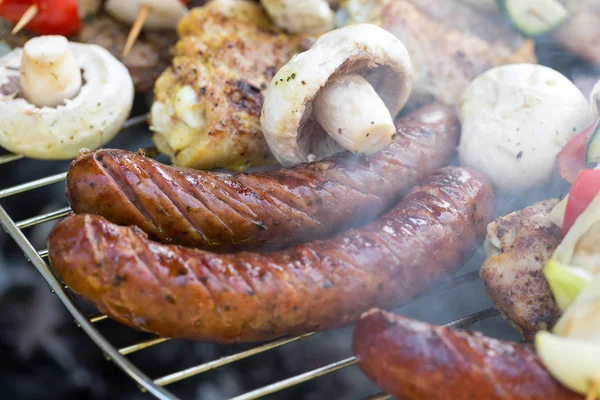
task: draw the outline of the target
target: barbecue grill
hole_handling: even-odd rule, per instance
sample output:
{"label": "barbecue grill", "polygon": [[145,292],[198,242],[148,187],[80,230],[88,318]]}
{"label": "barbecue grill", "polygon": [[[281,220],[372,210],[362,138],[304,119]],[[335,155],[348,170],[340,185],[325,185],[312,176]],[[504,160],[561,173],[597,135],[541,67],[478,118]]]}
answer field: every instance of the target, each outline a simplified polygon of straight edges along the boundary
{"label": "barbecue grill", "polygon": [[[6,231],[16,242],[27,258],[35,267],[74,318],[76,323],[106,355],[107,359],[113,362],[145,391],[159,399],[179,399],[167,387],[173,383],[192,378],[198,375],[291,343],[300,341],[319,333],[311,333],[294,337],[285,337],[255,346],[241,352],[155,378],[149,377],[140,366],[134,365],[127,357],[132,354],[168,342],[169,338],[156,337],[123,347],[114,346],[102,333],[103,323],[108,317],[99,313],[88,314],[81,300],[57,277],[47,261],[48,249],[36,249],[26,235],[28,228],[65,217],[70,213],[70,207],[63,208],[16,222],[2,205],[1,201],[13,196],[29,195],[37,189],[50,185],[63,183],[67,172],[63,172],[0,190],[0,221]],[[237,396],[234,400],[246,400],[257,399],[327,375],[339,370],[356,365],[356,357],[349,357],[320,367]],[[446,280],[421,295],[421,298],[446,291],[479,280],[478,271],[476,270]],[[457,328],[470,328],[474,323],[499,315],[495,309],[488,308],[453,321],[446,325]],[[143,127],[147,118],[143,115],[128,120],[123,129],[130,130],[135,127]],[[0,156],[0,165],[17,161],[23,157],[19,155],[8,154]],[[368,397],[368,400],[382,400],[392,398],[384,392]]]}

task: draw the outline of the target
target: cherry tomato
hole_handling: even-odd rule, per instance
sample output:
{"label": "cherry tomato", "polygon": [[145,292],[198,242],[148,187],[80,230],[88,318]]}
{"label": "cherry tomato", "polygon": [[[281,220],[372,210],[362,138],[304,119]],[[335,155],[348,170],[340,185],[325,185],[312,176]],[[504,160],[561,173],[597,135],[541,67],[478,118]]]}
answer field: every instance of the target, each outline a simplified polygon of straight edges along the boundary
{"label": "cherry tomato", "polygon": [[5,0],[0,3],[0,17],[7,19],[14,23],[18,22],[26,11],[33,5],[37,5],[38,11],[34,18],[26,25],[26,29],[41,35],[57,35],[70,36],[78,32],[81,27],[81,21],[79,13],[77,0]]}
{"label": "cherry tomato", "polygon": [[600,191],[600,170],[583,170],[578,175],[573,185],[569,194],[569,199],[567,203],[563,225],[563,237],[567,234],[577,219],[585,210]]}

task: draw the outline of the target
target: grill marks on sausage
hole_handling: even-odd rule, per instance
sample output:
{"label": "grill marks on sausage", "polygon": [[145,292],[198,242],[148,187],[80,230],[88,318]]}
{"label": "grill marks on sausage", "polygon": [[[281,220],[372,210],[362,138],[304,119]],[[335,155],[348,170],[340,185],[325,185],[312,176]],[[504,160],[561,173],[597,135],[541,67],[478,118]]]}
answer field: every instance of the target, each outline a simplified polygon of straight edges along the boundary
{"label": "grill marks on sausage", "polygon": [[[176,246],[153,243],[138,229],[119,227],[98,216],[72,216],[60,222],[50,236],[49,246],[52,265],[68,285],[119,321],[134,327],[166,336],[216,341],[224,343],[265,340],[283,335],[336,327],[352,321],[370,307],[404,304],[438,279],[451,273],[461,266],[461,261],[475,249],[476,240],[485,230],[485,223],[492,218],[494,206],[489,183],[478,175],[458,168],[447,168],[431,175],[423,186],[417,188],[389,213],[360,230],[352,230],[337,238],[312,242],[275,253],[242,253],[222,255]],[[78,230],[95,230],[98,244],[97,252],[80,242]],[[127,279],[117,287],[107,286],[98,291],[98,278],[91,275],[92,268],[104,283],[126,273]],[[441,200],[440,183],[461,186],[466,180],[471,181],[465,190],[448,191],[449,200]],[[471,225],[475,214],[483,216],[481,224]],[[141,251],[139,266],[131,257]],[[152,279],[146,278],[148,267],[156,274]],[[187,271],[194,272],[195,280],[187,279]],[[98,263],[104,264],[100,270],[93,266]]]}
{"label": "grill marks on sausage", "polygon": [[103,154],[100,156],[95,157],[98,166],[104,174],[107,177],[111,180],[117,190],[135,210],[141,214],[148,221],[153,225],[157,232],[161,233],[161,226],[156,221],[152,212],[146,209],[141,202],[139,197],[133,191],[127,181],[127,179],[124,175],[122,169],[118,167],[116,169],[107,163],[108,159],[112,158],[110,154]]}
{"label": "grill marks on sausage", "polygon": [[[222,252],[255,249],[275,250],[312,239],[325,238],[364,223],[390,208],[409,188],[430,171],[449,162],[458,140],[458,122],[450,109],[431,105],[397,122],[399,132],[406,131],[408,136],[401,133],[387,149],[368,158],[344,154],[319,162],[257,174],[232,174],[197,171],[168,167],[139,155],[117,150],[101,150],[89,155],[82,155],[73,163],[67,178],[67,192],[74,212],[98,214],[120,225],[137,225],[146,231],[152,239]],[[432,114],[441,115],[435,124],[430,124]],[[424,130],[433,130],[435,134],[423,135]]]}

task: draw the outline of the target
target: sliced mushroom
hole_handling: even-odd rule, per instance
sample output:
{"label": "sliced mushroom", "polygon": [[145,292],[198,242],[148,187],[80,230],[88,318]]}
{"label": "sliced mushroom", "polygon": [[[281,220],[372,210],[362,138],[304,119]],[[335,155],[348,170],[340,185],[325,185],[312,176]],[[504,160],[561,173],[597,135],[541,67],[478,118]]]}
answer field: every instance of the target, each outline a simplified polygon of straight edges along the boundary
{"label": "sliced mushroom", "polygon": [[43,36],[29,40],[22,49],[16,49],[0,59],[0,145],[10,151],[34,158],[49,159],[67,159],[75,157],[81,148],[96,149],[112,139],[120,129],[131,111],[134,96],[132,80],[126,68],[107,51],[100,46],[70,43],[62,36]]}
{"label": "sliced mushroom", "polygon": [[261,3],[269,15],[278,26],[291,33],[318,33],[330,31],[334,28],[334,13],[327,0],[306,0],[302,1],[294,0],[261,0]]}
{"label": "sliced mushroom", "polygon": [[263,132],[273,154],[283,166],[290,166],[304,162],[320,160],[345,149],[360,154],[372,154],[391,142],[395,131],[393,119],[405,105],[412,89],[412,65],[405,47],[396,37],[375,25],[357,24],[330,32],[322,36],[311,49],[295,57],[275,75],[266,93],[261,120]]}

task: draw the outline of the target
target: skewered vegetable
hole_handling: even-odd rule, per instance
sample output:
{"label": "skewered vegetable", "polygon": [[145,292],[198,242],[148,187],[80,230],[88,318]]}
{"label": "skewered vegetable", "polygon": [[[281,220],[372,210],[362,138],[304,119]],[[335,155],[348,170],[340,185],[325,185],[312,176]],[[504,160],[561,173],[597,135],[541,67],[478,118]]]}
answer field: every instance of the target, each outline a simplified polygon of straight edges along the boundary
{"label": "skewered vegetable", "polygon": [[529,64],[519,64],[493,68],[472,82],[463,95],[459,110],[459,116],[463,125],[459,154],[462,163],[485,172],[500,190],[507,192],[515,192],[546,185],[552,177],[556,157],[573,135],[591,123],[591,115],[586,99],[576,86],[559,72],[544,66]]}
{"label": "skewered vegetable", "polygon": [[308,161],[320,160],[344,149],[360,154],[372,154],[391,142],[394,133],[393,118],[406,104],[412,88],[412,64],[404,45],[390,33],[374,25],[357,24],[330,32],[320,37],[311,49],[295,57],[275,75],[265,96],[261,124],[266,139],[273,154],[282,165],[289,166]]}
{"label": "skewered vegetable", "polygon": [[58,35],[69,36],[76,33],[81,27],[81,22],[77,0],[4,0],[0,2],[0,17],[7,19],[12,22],[17,24],[13,32],[16,32],[24,27],[36,33],[44,35]]}
{"label": "skewered vegetable", "polygon": [[595,398],[600,395],[600,346],[600,315],[598,311],[598,305],[600,301],[600,276],[597,276],[577,297],[575,301],[565,312],[553,330],[554,334],[547,332],[540,332],[536,337],[536,348],[543,363],[555,378],[567,387],[581,394],[587,394],[589,398]]}
{"label": "skewered vegetable", "polygon": [[261,0],[261,3],[276,25],[291,33],[304,33],[309,34],[326,32],[334,28],[334,14],[327,0],[305,0],[301,1],[295,0]]}
{"label": "skewered vegetable", "polygon": [[561,176],[568,182],[573,183],[577,177],[579,172],[586,167],[586,145],[596,125],[591,125],[581,133],[571,139],[560,152],[557,159],[558,168]]}
{"label": "skewered vegetable", "polygon": [[504,4],[508,14],[515,26],[523,33],[530,36],[534,36],[548,33],[564,22],[570,16],[567,10],[558,0],[505,0]]}
{"label": "skewered vegetable", "polygon": [[0,145],[9,150],[30,157],[46,159],[69,159],[75,157],[81,148],[98,148],[114,137],[130,113],[133,101],[133,84],[126,68],[105,50],[97,46],[69,43],[63,36],[43,36],[29,40],[23,49],[15,49],[0,60]]}
{"label": "skewered vegetable", "polygon": [[239,170],[275,163],[260,128],[260,116],[264,93],[275,72],[295,54],[306,49],[306,38],[299,36],[288,36],[272,25],[259,4],[241,0],[215,0],[200,8],[193,9],[181,22],[178,30],[181,37],[175,48],[173,66],[165,71],[156,83],[154,93],[155,99],[151,109],[151,128],[154,132],[153,140],[161,152],[168,155],[177,166],[205,169],[220,168]]}

